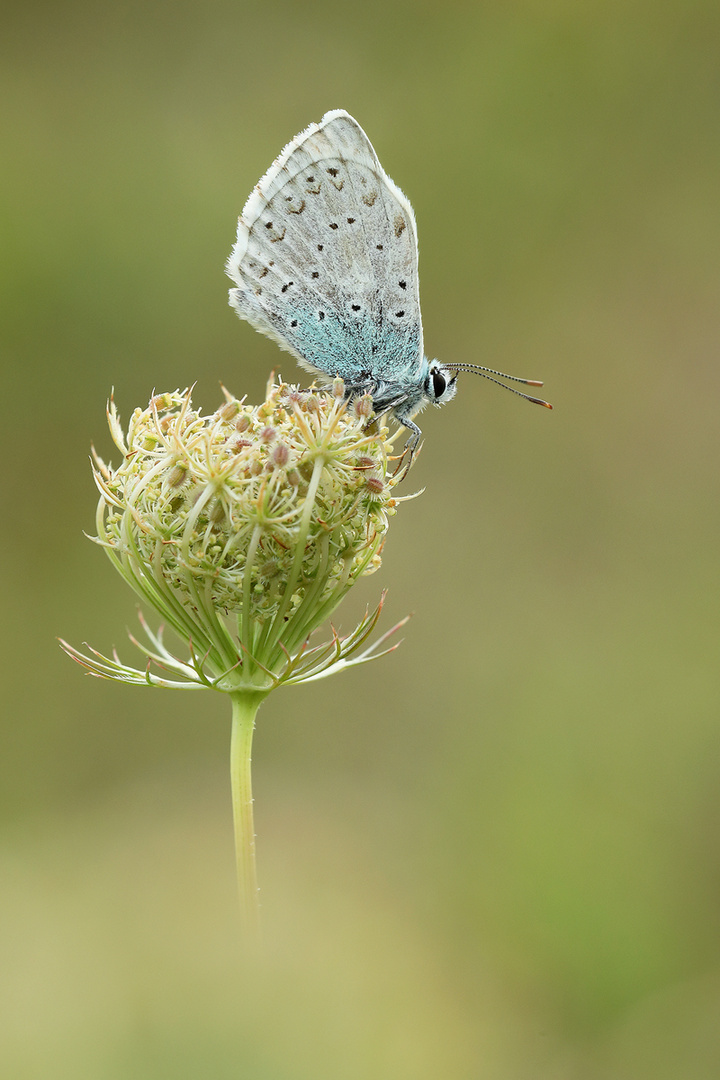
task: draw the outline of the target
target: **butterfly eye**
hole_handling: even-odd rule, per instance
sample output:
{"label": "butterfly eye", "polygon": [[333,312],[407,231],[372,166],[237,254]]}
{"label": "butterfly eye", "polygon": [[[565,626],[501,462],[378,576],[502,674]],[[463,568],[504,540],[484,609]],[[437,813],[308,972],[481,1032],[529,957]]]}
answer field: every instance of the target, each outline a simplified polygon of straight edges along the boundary
{"label": "butterfly eye", "polygon": [[440,399],[443,395],[446,389],[446,380],[443,374],[435,368],[431,373],[433,388],[433,393],[436,399]]}

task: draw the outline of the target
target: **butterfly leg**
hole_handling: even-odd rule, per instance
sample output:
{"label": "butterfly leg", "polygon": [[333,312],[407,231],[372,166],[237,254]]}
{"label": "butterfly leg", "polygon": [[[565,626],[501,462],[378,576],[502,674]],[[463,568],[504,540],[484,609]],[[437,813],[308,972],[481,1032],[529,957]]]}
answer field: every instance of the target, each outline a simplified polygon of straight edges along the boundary
{"label": "butterfly leg", "polygon": [[394,476],[401,472],[399,482],[405,479],[413,463],[415,456],[419,450],[422,433],[420,428],[409,418],[399,418],[396,413],[396,418],[410,433],[397,466],[393,474]]}

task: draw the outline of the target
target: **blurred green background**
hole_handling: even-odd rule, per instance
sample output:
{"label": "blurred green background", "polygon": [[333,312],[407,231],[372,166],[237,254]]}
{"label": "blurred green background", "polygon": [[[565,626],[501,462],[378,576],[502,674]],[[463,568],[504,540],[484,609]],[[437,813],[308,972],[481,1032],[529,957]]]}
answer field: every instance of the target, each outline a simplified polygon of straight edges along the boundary
{"label": "blurred green background", "polygon": [[[720,1075],[720,762],[718,420],[720,325],[720,10],[715,0],[496,3],[368,0],[363,4],[127,1],[113,4],[29,2],[5,13],[2,41],[3,600],[2,823],[0,829],[0,1072],[12,1078],[342,1080],[708,1080]],[[93,532],[95,496],[87,459],[90,442],[112,457],[103,408],[112,385],[124,419],[153,392],[197,383],[194,399],[210,412],[220,400],[219,382],[258,401],[273,365],[296,380],[296,364],[230,312],[223,267],[246,196],[287,140],[334,107],[347,108],[367,130],[387,171],[411,197],[419,223],[424,324],[428,354],[542,378],[555,412],[533,408],[470,376],[448,409],[424,413],[425,447],[407,488],[426,490],[394,519],[380,573],[359,586],[340,622],[389,587],[384,626],[413,610],[402,648],[388,659],[322,684],[280,691],[262,708],[255,746],[255,793],[267,958],[254,969],[242,955],[238,935],[228,777],[229,705],[221,696],[148,691],[87,679],[56,647],[56,634],[134,659],[123,632],[136,621],[134,598],[81,530]]]}

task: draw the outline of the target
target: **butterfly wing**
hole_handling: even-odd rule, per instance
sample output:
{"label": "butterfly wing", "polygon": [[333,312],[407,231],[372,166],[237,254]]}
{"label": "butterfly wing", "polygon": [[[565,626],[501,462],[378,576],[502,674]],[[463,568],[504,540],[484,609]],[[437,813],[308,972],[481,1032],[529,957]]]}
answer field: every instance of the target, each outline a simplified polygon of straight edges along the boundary
{"label": "butterfly wing", "polygon": [[416,380],[424,354],[419,300],[416,225],[412,208],[400,189],[387,177],[365,132],[348,113],[336,109],[300,133],[285,148],[251,194],[239,220],[237,240],[225,269],[238,288],[230,289],[230,302],[240,317],[294,355],[304,367],[332,376],[339,375],[354,387],[381,381],[401,386]]}

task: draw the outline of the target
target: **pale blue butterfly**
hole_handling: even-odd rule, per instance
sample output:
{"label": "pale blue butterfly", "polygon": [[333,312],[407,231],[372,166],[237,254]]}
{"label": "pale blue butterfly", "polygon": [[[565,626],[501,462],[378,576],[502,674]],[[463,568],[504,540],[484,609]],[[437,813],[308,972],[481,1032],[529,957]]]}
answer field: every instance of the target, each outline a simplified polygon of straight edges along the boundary
{"label": "pale blue butterfly", "polygon": [[[412,418],[427,402],[440,406],[455,396],[458,371],[470,371],[487,377],[498,376],[538,387],[543,383],[509,376],[474,364],[444,364],[425,358],[419,298],[417,233],[414,214],[409,201],[384,171],[365,132],[347,112],[335,109],[297,135],[284,149],[251,194],[238,221],[237,240],[225,268],[238,287],[230,290],[230,303],[240,317],[294,355],[305,369],[344,380],[347,396],[371,394],[376,415],[392,409],[396,420],[411,432],[407,446],[411,461],[422,433]],[[513,391],[533,402],[551,407],[547,402]]]}

